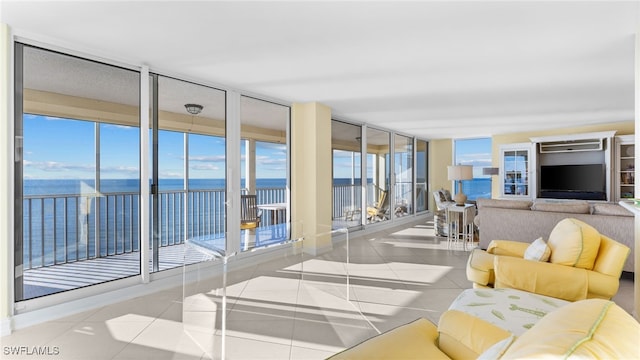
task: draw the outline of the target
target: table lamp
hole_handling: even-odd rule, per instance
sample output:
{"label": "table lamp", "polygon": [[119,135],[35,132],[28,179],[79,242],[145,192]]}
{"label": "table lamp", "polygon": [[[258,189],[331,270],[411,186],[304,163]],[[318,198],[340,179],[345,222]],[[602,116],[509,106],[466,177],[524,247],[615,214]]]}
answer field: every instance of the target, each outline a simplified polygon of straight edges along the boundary
{"label": "table lamp", "polygon": [[448,179],[451,180],[458,181],[458,190],[456,194],[453,199],[457,206],[463,206],[467,200],[467,196],[463,193],[462,186],[462,180],[469,180],[473,179],[473,173],[471,165],[453,165],[448,167]]}

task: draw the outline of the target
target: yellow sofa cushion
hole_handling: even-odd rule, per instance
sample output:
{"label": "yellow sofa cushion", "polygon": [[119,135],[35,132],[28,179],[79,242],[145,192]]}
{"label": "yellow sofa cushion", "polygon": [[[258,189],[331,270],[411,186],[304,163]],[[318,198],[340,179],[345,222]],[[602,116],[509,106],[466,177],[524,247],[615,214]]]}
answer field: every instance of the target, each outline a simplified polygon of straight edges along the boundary
{"label": "yellow sofa cushion", "polygon": [[558,310],[547,315],[528,331],[516,339],[507,350],[501,359],[548,359],[552,358],[601,359],[627,359],[638,358],[640,351],[640,324],[630,315],[614,303],[610,301],[599,299],[588,299],[569,304]]}
{"label": "yellow sofa cushion", "polygon": [[547,243],[551,250],[550,262],[556,264],[570,266],[592,270],[600,245],[600,234],[595,228],[579,220],[572,218],[567,218],[562,220],[555,226],[550,235]]}
{"label": "yellow sofa cushion", "polygon": [[358,359],[389,359],[393,358],[400,359],[450,359],[446,354],[439,349],[437,345],[438,333],[436,326],[427,319],[421,318],[369,339],[355,346],[336,354],[328,359],[334,360],[343,359],[357,360]]}
{"label": "yellow sofa cushion", "polygon": [[[452,359],[474,359],[487,350],[496,343],[511,336],[510,332],[475,316],[458,310],[447,310],[441,317],[438,326],[439,335],[438,346],[444,352]],[[401,359],[401,357],[389,357],[389,359]],[[426,357],[423,359],[430,359]]]}

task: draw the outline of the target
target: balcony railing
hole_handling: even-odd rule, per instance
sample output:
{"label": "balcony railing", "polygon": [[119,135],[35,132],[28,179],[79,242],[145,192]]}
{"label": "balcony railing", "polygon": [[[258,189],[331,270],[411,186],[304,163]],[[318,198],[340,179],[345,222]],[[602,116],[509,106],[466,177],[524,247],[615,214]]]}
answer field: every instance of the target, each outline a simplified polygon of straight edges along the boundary
{"label": "balcony railing", "polygon": [[[89,194],[33,195],[23,197],[23,266],[25,270],[139,251],[140,247],[139,228],[139,194],[135,192],[111,192],[113,193]],[[214,234],[224,234],[226,226],[225,217],[225,191],[221,189],[188,191],[185,222],[185,190],[160,191],[158,196],[159,206],[159,247],[183,244],[185,237],[185,227],[189,237],[195,237]],[[258,204],[267,203],[286,202],[285,188],[258,188]],[[263,214],[267,223],[271,222],[271,213]]]}
{"label": "balcony railing", "polygon": [[[139,212],[140,200],[138,192],[112,192],[97,194],[30,195],[24,197],[23,208],[23,265],[25,270],[29,269],[140,251]],[[226,229],[225,212],[225,191],[221,189],[161,191],[158,196],[159,205],[158,222],[160,247],[182,244],[185,238],[219,234],[223,237]],[[334,185],[333,190],[333,219],[344,218],[348,211],[360,210],[362,194],[360,185]],[[256,192],[259,204],[287,202],[285,188],[259,188]],[[396,188],[396,203],[412,193],[409,184],[399,184]],[[262,224],[273,224],[272,212],[264,212]],[[368,198],[373,199],[374,186],[370,183],[367,187]]]}

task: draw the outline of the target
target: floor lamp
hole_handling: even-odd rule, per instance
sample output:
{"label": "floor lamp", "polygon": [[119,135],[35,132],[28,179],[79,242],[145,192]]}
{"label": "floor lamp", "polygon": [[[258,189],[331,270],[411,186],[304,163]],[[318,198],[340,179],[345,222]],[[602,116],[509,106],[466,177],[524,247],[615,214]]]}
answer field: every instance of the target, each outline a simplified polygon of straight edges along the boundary
{"label": "floor lamp", "polygon": [[455,195],[453,199],[457,206],[463,206],[467,200],[467,196],[463,193],[462,186],[462,180],[469,180],[473,179],[473,171],[471,165],[453,165],[448,167],[448,180],[458,181],[458,190]]}

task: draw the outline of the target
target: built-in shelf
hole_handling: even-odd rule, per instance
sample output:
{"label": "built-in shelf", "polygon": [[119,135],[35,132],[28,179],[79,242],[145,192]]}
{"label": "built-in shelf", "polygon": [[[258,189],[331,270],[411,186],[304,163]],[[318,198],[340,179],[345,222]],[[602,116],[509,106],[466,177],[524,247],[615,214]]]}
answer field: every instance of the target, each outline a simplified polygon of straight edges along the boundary
{"label": "built-in shelf", "polygon": [[634,197],[635,177],[635,140],[634,135],[624,135],[615,137],[616,148],[615,159],[615,167],[616,185],[615,189],[616,193],[616,200],[620,200]]}

